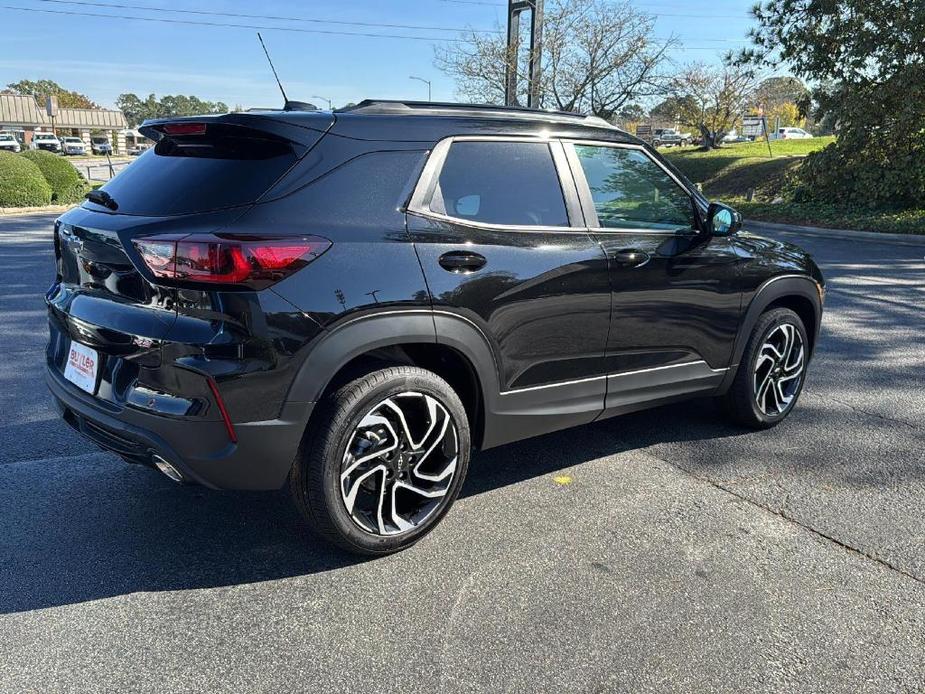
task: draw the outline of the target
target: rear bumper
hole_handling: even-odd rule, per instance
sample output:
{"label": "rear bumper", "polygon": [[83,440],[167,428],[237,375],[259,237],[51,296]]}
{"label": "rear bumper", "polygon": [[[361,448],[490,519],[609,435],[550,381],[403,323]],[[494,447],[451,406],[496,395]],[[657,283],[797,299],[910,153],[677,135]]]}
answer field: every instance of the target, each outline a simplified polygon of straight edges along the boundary
{"label": "rear bumper", "polygon": [[278,489],[284,485],[296,455],[314,403],[286,403],[278,419],[234,424],[238,441],[232,444],[223,422],[176,418],[147,413],[126,405],[117,411],[101,407],[95,400],[67,381],[52,364],[46,366],[46,380],[60,414],[71,427],[101,447],[136,462],[150,464],[153,454],[161,456],[177,469],[185,479],[218,489],[265,490]]}

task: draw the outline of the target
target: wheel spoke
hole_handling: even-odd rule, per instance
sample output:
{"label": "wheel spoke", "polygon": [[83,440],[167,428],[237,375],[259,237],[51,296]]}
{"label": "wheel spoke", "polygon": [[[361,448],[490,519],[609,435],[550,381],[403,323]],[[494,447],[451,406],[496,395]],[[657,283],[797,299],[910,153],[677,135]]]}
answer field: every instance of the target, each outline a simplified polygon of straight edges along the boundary
{"label": "wheel spoke", "polygon": [[398,438],[390,422],[383,417],[369,414],[361,421],[348,444],[348,452],[363,428],[368,429],[377,426],[383,426],[390,434],[393,442],[386,447],[355,459],[341,475],[342,480],[350,475],[359,467],[364,463],[370,460],[381,457],[396,449],[399,445]]}
{"label": "wheel spoke", "polygon": [[794,342],[794,338],[795,328],[789,324],[785,324],[781,326],[784,337],[784,345],[782,349],[783,356],[781,358],[781,365],[786,364],[790,357]]}
{"label": "wheel spoke", "polygon": [[401,481],[397,481],[392,485],[391,496],[391,504],[392,508],[391,513],[392,519],[400,533],[415,527],[415,523],[407,520],[399,515],[397,508],[396,494],[399,489],[406,490],[426,499],[436,499],[444,497],[449,492],[449,487],[439,488],[431,490],[422,489],[413,485]]}
{"label": "wheel spoke", "polygon": [[[435,399],[427,395],[423,395],[428,409],[429,426],[419,441],[415,442],[403,410],[391,399],[386,400],[383,404],[392,409],[398,417],[407,440],[412,450],[419,450],[426,439],[436,425],[436,408],[438,404]],[[402,393],[399,397],[416,396],[419,394],[413,393]]]}
{"label": "wheel spoke", "polygon": [[774,401],[775,408],[777,412],[774,413],[780,412],[782,408],[781,403],[778,396],[778,391],[776,385],[773,381],[770,381],[770,388],[768,389],[770,392]]}
{"label": "wheel spoke", "polygon": [[785,364],[784,369],[783,369],[785,373],[791,373],[795,371],[798,373],[802,371],[804,358],[804,350],[801,344],[796,360],[789,366]]}
{"label": "wheel spoke", "polygon": [[766,414],[768,414],[766,406],[766,397],[768,388],[772,381],[772,373],[769,371],[765,376],[760,386],[756,386],[756,401],[760,409]]}
{"label": "wheel spoke", "polygon": [[383,517],[383,507],[386,495],[386,490],[387,474],[384,473],[382,483],[379,489],[379,497],[377,507],[377,523],[380,534],[384,535],[388,534]]}
{"label": "wheel spoke", "polygon": [[[438,435],[427,450],[419,459],[412,469],[413,474],[422,479],[434,482],[438,482],[453,474],[455,470],[456,456],[447,464],[441,472],[434,474],[422,472],[420,468],[428,459],[430,455],[439,445],[443,443],[449,429],[450,420],[449,416],[445,414],[444,421]],[[452,428],[453,444],[454,450],[457,446],[455,428]]]}
{"label": "wheel spoke", "polygon": [[775,385],[775,396],[778,401],[780,410],[786,409],[790,402],[793,396],[788,396],[784,393],[783,386],[779,380]]}
{"label": "wheel spoke", "polygon": [[399,488],[407,490],[425,498],[439,498],[445,496],[448,491],[448,487],[438,488],[431,490],[423,489],[410,484],[398,481],[393,485],[393,492]]}
{"label": "wheel spoke", "polygon": [[377,466],[365,472],[356,479],[351,486],[350,489],[344,497],[344,502],[348,512],[352,513],[356,500],[357,495],[363,482],[372,475],[380,472],[384,476],[379,487],[384,488],[385,484],[385,477],[387,470],[384,465],[377,465]]}
{"label": "wheel spoke", "polygon": [[783,353],[777,349],[777,347],[773,343],[767,342],[761,347],[761,352],[764,352],[766,350],[770,350],[774,355],[777,361],[783,360]]}

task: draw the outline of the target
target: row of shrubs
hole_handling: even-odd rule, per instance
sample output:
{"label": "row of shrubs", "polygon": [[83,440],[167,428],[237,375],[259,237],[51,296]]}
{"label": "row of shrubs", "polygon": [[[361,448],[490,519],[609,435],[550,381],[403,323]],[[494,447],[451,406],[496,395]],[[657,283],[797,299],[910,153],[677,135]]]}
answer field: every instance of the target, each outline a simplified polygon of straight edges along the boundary
{"label": "row of shrubs", "polygon": [[51,204],[74,204],[80,202],[91,187],[80,173],[66,159],[50,152],[37,150],[30,150],[17,154],[6,152],[0,152],[0,207],[14,207],[41,206]]}

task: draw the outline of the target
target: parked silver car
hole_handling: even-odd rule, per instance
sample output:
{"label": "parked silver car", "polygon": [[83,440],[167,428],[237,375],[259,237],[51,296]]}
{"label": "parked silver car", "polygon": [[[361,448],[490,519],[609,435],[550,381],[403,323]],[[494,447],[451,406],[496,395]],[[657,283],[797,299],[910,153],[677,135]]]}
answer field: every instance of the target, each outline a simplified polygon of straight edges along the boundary
{"label": "parked silver car", "polygon": [[106,154],[113,154],[113,149],[110,140],[104,136],[91,137],[91,150],[93,154],[103,155]]}

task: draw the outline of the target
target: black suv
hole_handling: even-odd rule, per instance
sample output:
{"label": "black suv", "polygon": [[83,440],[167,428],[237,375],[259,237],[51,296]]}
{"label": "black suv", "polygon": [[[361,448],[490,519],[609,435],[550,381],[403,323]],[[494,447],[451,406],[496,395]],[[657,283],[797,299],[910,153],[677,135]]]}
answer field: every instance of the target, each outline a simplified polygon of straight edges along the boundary
{"label": "black suv", "polygon": [[594,117],[494,107],[367,101],[340,112],[265,111],[145,122],[141,130],[158,144],[55,224],[57,278],[47,295],[50,328],[46,378],[65,421],[77,431],[129,461],[157,467],[172,479],[226,489],[272,490],[288,484],[301,511],[319,534],[352,551],[379,555],[406,547],[433,528],[458,496],[471,452],[693,396],[718,396],[735,421],[755,428],[774,426],[794,408],[819,331],[824,289],[820,270],[800,248],[743,233],[735,211],[707,201],[680,173],[642,142]]}

